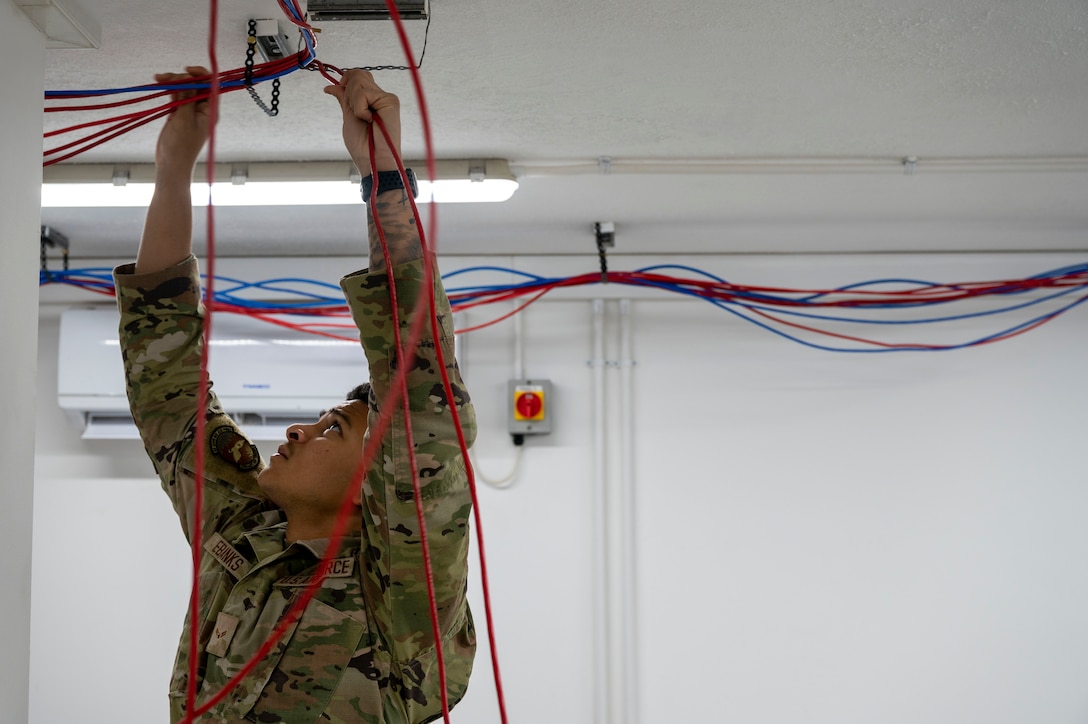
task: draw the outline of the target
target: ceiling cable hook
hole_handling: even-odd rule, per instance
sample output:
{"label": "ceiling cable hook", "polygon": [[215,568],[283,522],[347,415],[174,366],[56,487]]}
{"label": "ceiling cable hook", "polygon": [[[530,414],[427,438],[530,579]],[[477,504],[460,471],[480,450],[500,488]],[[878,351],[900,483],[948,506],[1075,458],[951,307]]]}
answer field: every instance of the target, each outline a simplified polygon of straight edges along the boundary
{"label": "ceiling cable hook", "polygon": [[612,222],[597,222],[595,225],[595,232],[596,244],[600,263],[601,279],[601,283],[608,283],[608,278],[606,248],[610,248],[614,247],[615,241],[615,224]]}

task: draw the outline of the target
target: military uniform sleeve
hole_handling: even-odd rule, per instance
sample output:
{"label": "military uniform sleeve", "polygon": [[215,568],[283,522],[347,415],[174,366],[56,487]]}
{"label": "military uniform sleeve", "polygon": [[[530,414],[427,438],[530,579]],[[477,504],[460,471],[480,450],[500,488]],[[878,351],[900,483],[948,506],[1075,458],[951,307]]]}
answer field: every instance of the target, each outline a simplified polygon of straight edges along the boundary
{"label": "military uniform sleeve", "polygon": [[[404,685],[400,695],[412,710],[413,689],[437,693],[437,668],[424,564],[401,402],[383,411],[399,360],[394,343],[392,310],[386,272],[360,272],[341,281],[368,359],[371,386],[368,438],[384,412],[392,417],[378,452],[366,473],[363,494],[364,588],[382,647],[391,653],[391,676],[401,678]],[[460,698],[456,682],[466,683],[476,642],[466,600],[471,494],[449,404],[456,405],[467,443],[471,446],[476,432],[475,414],[455,360],[451,312],[433,259],[430,260],[440,334],[435,341],[428,322],[407,377],[410,417],[435,585],[438,614],[453,701]],[[422,298],[421,314],[429,313],[423,289],[425,263],[421,260],[393,267],[402,340],[407,341],[416,305]],[[446,399],[435,346],[440,344],[454,399]],[[439,703],[431,695],[429,706]]]}
{"label": "military uniform sleeve", "polygon": [[[147,452],[178,515],[188,541],[194,541],[192,502],[195,489],[195,444],[196,405],[201,373],[200,361],[205,311],[202,302],[196,258],[190,257],[175,266],[158,272],[136,275],[132,264],[117,267],[114,276],[120,314],[120,341],[130,407]],[[256,449],[222,410],[215,395],[209,390],[206,412],[205,447],[204,530],[197,540],[205,540],[215,531],[229,538],[240,531],[241,522],[254,514],[273,507],[257,486],[256,477],[263,464]]]}

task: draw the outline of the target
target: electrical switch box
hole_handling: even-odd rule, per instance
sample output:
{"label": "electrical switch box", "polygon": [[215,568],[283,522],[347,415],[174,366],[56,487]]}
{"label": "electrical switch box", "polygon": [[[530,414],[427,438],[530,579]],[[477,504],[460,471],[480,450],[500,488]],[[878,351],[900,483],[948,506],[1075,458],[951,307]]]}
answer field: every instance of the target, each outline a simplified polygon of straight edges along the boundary
{"label": "electrical switch box", "polygon": [[257,19],[253,21],[255,25],[254,35],[256,43],[256,48],[265,62],[275,61],[296,54],[298,42],[297,38],[292,41],[287,24],[274,19]]}
{"label": "electrical switch box", "polygon": [[552,431],[552,425],[554,400],[550,381],[537,379],[521,379],[508,382],[508,401],[509,405],[508,426],[510,434],[516,437],[526,435],[547,434]]}

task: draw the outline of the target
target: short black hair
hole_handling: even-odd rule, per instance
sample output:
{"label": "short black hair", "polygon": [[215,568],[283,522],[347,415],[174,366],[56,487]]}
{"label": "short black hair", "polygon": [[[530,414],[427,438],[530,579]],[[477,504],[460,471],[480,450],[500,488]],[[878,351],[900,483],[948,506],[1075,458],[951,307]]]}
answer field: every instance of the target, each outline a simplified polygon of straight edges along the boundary
{"label": "short black hair", "polygon": [[362,383],[351,390],[347,393],[346,398],[347,401],[361,401],[365,403],[368,403],[371,390],[371,385],[368,383]]}

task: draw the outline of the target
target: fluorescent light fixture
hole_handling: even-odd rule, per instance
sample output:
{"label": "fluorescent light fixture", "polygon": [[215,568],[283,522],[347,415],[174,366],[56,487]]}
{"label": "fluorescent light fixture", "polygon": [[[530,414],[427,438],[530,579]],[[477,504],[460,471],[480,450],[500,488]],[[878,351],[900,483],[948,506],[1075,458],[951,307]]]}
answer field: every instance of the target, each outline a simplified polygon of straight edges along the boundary
{"label": "fluorescent light fixture", "polygon": [[[233,164],[216,177],[234,180],[214,183],[211,188],[211,199],[215,206],[298,206],[360,204],[361,198],[357,171],[342,164]],[[147,176],[154,177],[153,167],[116,167],[107,165],[78,164],[50,166],[43,170],[42,208],[145,207],[150,203],[154,185]],[[418,203],[454,203],[499,202],[509,199],[519,186],[505,161],[489,160],[485,161],[440,161],[435,180],[427,180],[425,171],[416,170],[419,188]],[[194,206],[207,206],[209,197],[208,184],[197,182],[190,187]],[[412,169],[426,169],[425,164],[416,164]],[[196,178],[203,176],[199,169]]]}
{"label": "fluorescent light fixture", "polygon": [[15,2],[45,37],[47,48],[100,48],[101,31],[99,24],[72,0],[15,0]]}

